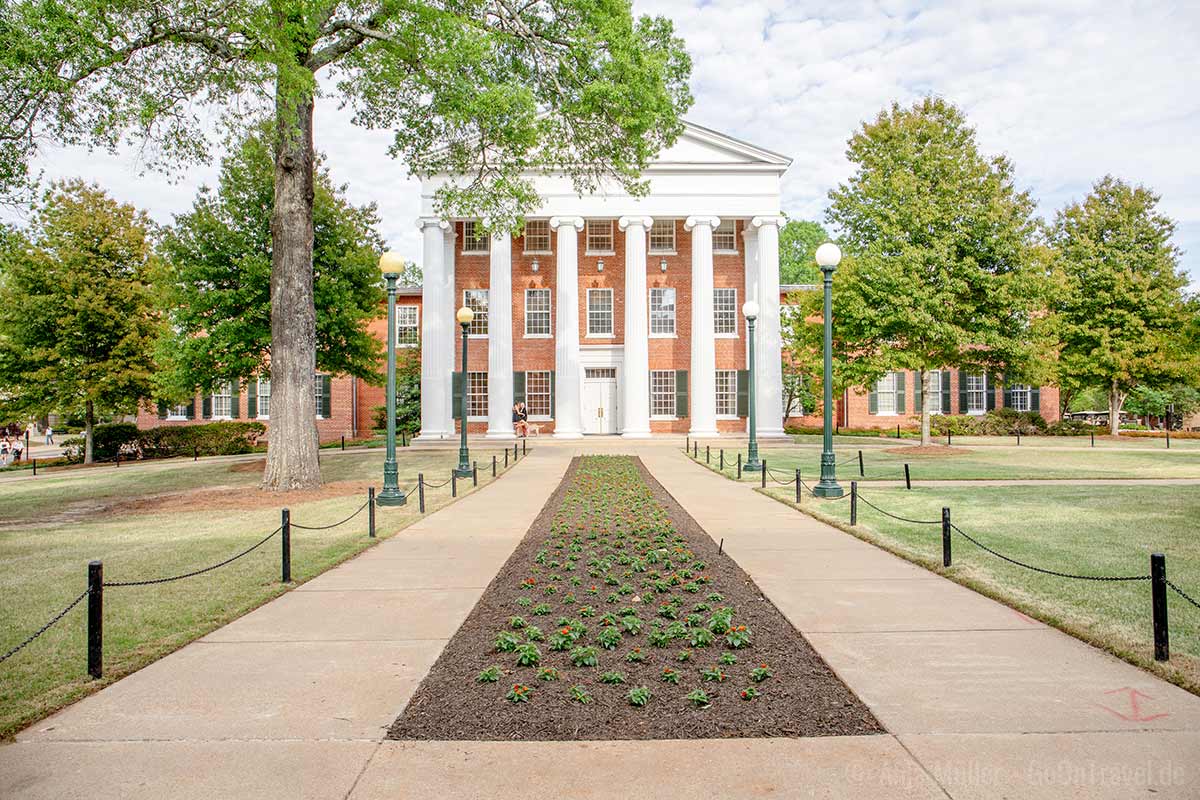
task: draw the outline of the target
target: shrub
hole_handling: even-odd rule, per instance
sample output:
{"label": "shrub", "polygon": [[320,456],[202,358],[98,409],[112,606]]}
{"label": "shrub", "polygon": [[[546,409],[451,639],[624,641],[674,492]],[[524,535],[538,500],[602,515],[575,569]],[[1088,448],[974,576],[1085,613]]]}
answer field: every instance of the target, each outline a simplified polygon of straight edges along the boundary
{"label": "shrub", "polygon": [[[837,436],[855,436],[877,438],[884,436],[890,432],[894,433],[894,425],[891,429],[859,428],[837,428]],[[792,435],[823,435],[824,429],[820,426],[786,426],[785,433]]]}
{"label": "shrub", "polygon": [[[139,449],[139,440],[143,432],[133,423],[96,424],[93,429],[93,456],[95,461],[114,461],[119,452],[123,458],[137,457]],[[72,437],[62,441],[63,454],[69,463],[79,463],[83,461],[85,442],[84,437]]]}
{"label": "shrub", "polygon": [[1044,418],[1036,412],[1019,412],[1012,409],[998,409],[982,415],[934,415],[931,419],[931,434],[940,438],[948,433],[952,435],[1011,435],[1018,433],[1025,435],[1039,435],[1048,432],[1048,426]]}
{"label": "shrub", "polygon": [[1051,424],[1047,426],[1046,433],[1053,436],[1085,436],[1097,429],[1096,426],[1082,420],[1064,419]]}
{"label": "shrub", "polygon": [[252,452],[267,428],[261,423],[250,421],[244,422],[223,421],[197,425],[175,426],[160,426],[143,431],[138,443],[141,458],[167,458],[197,454],[206,456],[240,454]]}

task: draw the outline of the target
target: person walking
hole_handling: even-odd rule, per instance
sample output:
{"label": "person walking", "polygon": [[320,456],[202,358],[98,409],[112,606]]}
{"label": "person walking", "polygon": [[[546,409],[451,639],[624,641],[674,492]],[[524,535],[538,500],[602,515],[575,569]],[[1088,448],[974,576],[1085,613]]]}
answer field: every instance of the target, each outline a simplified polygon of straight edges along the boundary
{"label": "person walking", "polygon": [[10,451],[10,446],[7,435],[3,440],[0,440],[0,467],[7,467],[9,463]]}
{"label": "person walking", "polygon": [[51,425],[47,425],[45,432],[45,445],[50,446],[54,444],[53,435],[53,429]]}
{"label": "person walking", "polygon": [[14,440],[12,445],[13,463],[16,464],[20,463],[24,449],[24,445],[19,435]]}

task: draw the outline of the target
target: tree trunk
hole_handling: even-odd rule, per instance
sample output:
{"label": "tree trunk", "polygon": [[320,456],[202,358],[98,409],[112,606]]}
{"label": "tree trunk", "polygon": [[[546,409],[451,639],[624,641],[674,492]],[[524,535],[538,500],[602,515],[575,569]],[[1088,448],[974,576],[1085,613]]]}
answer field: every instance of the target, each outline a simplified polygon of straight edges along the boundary
{"label": "tree trunk", "polygon": [[1120,426],[1120,421],[1119,419],[1124,400],[1124,395],[1119,389],[1116,381],[1114,380],[1111,386],[1109,398],[1110,434],[1114,436],[1119,436]]}
{"label": "tree trunk", "polygon": [[312,256],[314,236],[313,221],[314,187],[313,96],[285,96],[283,87],[277,84],[274,206],[272,216],[271,322],[269,440],[262,488],[280,491],[315,488],[321,484],[314,398],[316,338]]}
{"label": "tree trunk", "polygon": [[87,400],[85,406],[85,434],[84,457],[84,465],[90,465],[94,462],[93,449],[94,423],[95,422],[93,401]]}
{"label": "tree trunk", "polygon": [[921,446],[930,446],[932,443],[931,430],[931,418],[929,396],[931,380],[929,370],[923,370],[919,373],[921,384],[921,407],[919,410],[921,417]]}

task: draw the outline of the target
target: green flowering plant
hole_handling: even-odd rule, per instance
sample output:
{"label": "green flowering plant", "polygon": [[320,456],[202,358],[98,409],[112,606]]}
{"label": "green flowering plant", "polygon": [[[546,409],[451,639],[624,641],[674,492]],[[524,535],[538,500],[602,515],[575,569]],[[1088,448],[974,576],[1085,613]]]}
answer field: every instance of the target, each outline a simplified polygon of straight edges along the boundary
{"label": "green flowering plant", "polygon": [[539,650],[534,644],[528,643],[520,644],[516,649],[517,661],[518,666],[535,666],[539,663],[541,655]]}
{"label": "green flowering plant", "polygon": [[669,667],[665,667],[660,674],[660,680],[667,683],[673,684],[678,684],[680,679],[680,674],[675,670]]}
{"label": "green flowering plant", "polygon": [[493,665],[479,672],[476,679],[479,683],[491,683],[498,682],[504,673],[498,665]]}
{"label": "green flowering plant", "polygon": [[544,667],[539,669],[537,675],[538,679],[544,681],[557,681],[560,677],[559,671],[553,667]]}
{"label": "green flowering plant", "polygon": [[599,678],[600,682],[613,685],[625,683],[626,679],[623,673],[616,671],[603,672]]}
{"label": "green flowering plant", "polygon": [[689,631],[688,642],[694,647],[707,647],[713,643],[714,635],[710,631],[704,628],[694,628]]}
{"label": "green flowering plant", "polygon": [[719,667],[715,666],[712,668],[701,671],[701,675],[702,679],[707,682],[723,682],[728,678],[728,674]]}
{"label": "green flowering plant", "polygon": [[648,687],[642,686],[631,689],[627,696],[630,704],[634,706],[641,707],[646,705],[651,697],[651,693]]}
{"label": "green flowering plant", "polygon": [[677,653],[676,660],[680,662],[687,662],[691,660],[692,655],[692,651],[688,649],[682,649]]}
{"label": "green flowering plant", "polygon": [[506,699],[514,703],[521,703],[528,702],[533,690],[528,686],[521,684],[514,684],[506,695]]}
{"label": "green flowering plant", "polygon": [[525,627],[527,623],[521,616],[514,616],[510,618],[509,624],[511,629],[517,630]]}
{"label": "green flowering plant", "polygon": [[614,627],[605,627],[596,635],[596,642],[602,647],[606,649],[614,649],[621,644],[623,638],[619,630]]}
{"label": "green flowering plant", "polygon": [[523,630],[527,641],[534,642],[539,642],[544,640],[544,636],[540,628],[534,625],[529,625]]}
{"label": "green flowering plant", "polygon": [[737,663],[738,659],[734,653],[726,651],[721,654],[719,660],[722,665],[733,665]]}
{"label": "green flowering plant", "polygon": [[588,666],[593,667],[598,664],[597,652],[594,647],[584,646],[578,646],[571,650],[569,656],[573,664],[578,667]]}
{"label": "green flowering plant", "polygon": [[494,647],[497,652],[512,652],[521,644],[521,640],[518,635],[509,631],[501,631],[496,636],[494,640]]}
{"label": "green flowering plant", "polygon": [[766,663],[762,663],[751,671],[750,676],[753,681],[757,683],[761,683],[774,675]]}
{"label": "green flowering plant", "polygon": [[593,702],[593,698],[581,685],[575,685],[570,687],[569,692],[571,699],[585,705]]}
{"label": "green flowering plant", "polygon": [[730,628],[726,636],[726,641],[729,646],[736,649],[748,646],[751,642],[752,631],[746,625],[738,625]]}
{"label": "green flowering plant", "polygon": [[550,605],[545,603],[541,603],[533,607],[532,612],[535,616],[542,616],[552,614],[552,609]]}
{"label": "green flowering plant", "polygon": [[741,691],[740,694],[741,699],[746,700],[751,700],[757,697],[761,694],[754,686],[748,686]]}
{"label": "green flowering plant", "polygon": [[711,704],[710,696],[702,689],[696,689],[686,695],[685,699],[697,707],[706,707]]}
{"label": "green flowering plant", "polygon": [[642,662],[645,660],[645,656],[640,647],[635,647],[626,654],[625,660],[628,662]]}

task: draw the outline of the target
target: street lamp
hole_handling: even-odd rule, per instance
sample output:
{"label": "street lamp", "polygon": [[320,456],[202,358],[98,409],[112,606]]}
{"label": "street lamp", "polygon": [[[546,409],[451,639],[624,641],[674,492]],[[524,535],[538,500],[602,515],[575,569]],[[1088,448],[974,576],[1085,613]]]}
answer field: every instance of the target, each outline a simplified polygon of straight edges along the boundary
{"label": "street lamp", "polygon": [[756,435],[756,407],[755,386],[756,382],[755,359],[755,323],[760,310],[758,305],[754,300],[749,300],[742,305],[742,312],[748,323],[749,357],[749,382],[748,415],[749,440],[747,461],[743,468],[745,471],[754,472],[760,471],[762,467],[759,457]]}
{"label": "street lamp", "polygon": [[405,264],[403,257],[398,253],[390,251],[381,254],[379,266],[385,280],[388,300],[387,391],[387,434],[384,470],[383,490],[376,498],[377,505],[398,506],[407,504],[406,496],[399,488],[395,446],[396,432],[396,294],[399,275]]}
{"label": "street lamp", "polygon": [[457,476],[463,478],[470,477],[472,473],[467,442],[467,435],[468,405],[467,401],[468,389],[467,357],[468,351],[468,330],[474,316],[473,309],[463,305],[456,313],[456,318],[461,327],[462,333],[462,387],[460,409],[460,438],[459,461],[458,465],[454,471]]}
{"label": "street lamp", "polygon": [[840,249],[833,242],[827,242],[818,247],[815,258],[823,274],[824,300],[823,318],[824,330],[823,418],[824,424],[820,479],[813,489],[813,495],[834,498],[843,496],[844,492],[836,481],[836,465],[832,437],[832,301],[831,297],[833,273],[841,259]]}

